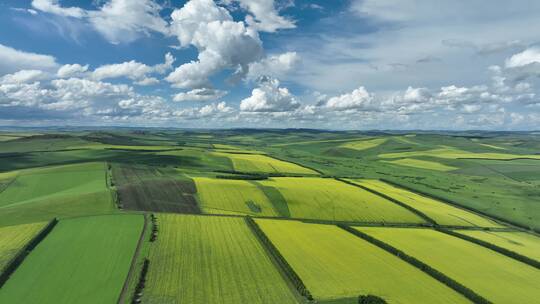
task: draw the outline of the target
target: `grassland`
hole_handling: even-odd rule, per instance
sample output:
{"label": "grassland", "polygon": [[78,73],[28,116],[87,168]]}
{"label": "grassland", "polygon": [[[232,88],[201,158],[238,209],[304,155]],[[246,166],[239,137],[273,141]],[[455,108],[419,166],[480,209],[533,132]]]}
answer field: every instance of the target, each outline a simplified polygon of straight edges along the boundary
{"label": "grassland", "polygon": [[314,171],[289,162],[279,160],[264,155],[254,154],[239,154],[215,152],[213,154],[231,159],[233,164],[234,170],[241,172],[250,172],[273,173],[305,174],[318,174]]}
{"label": "grassland", "polygon": [[340,145],[340,147],[352,149],[356,150],[360,150],[360,151],[376,147],[383,143],[388,139],[384,138],[374,138],[376,139],[372,139],[357,141],[351,141],[344,144]]}
{"label": "grassland", "polygon": [[458,169],[457,167],[454,167],[443,164],[438,162],[422,160],[411,158],[402,158],[404,159],[400,159],[389,161],[385,161],[392,164],[394,164],[404,166],[413,167],[423,169],[442,171],[450,171]]}
{"label": "grassland", "polygon": [[159,235],[149,254],[150,264],[143,301],[145,303],[297,303],[293,293],[268,256],[262,246],[252,233],[242,218],[180,215],[158,215],[158,221],[160,228]]}
{"label": "grassland", "polygon": [[118,192],[119,199],[123,209],[132,210],[185,213],[201,213],[195,197],[196,190],[194,182],[190,178],[161,169],[145,166],[134,166],[128,165],[116,164],[112,166],[113,179]]}
{"label": "grassland", "polygon": [[198,196],[202,209],[205,213],[218,214],[245,214],[267,216],[276,216],[277,214],[272,203],[259,188],[253,182],[242,180],[234,180],[218,179],[203,177],[195,177],[194,180],[197,188]]}
{"label": "grassland", "polygon": [[509,250],[530,258],[540,261],[540,238],[531,234],[522,232],[513,232],[491,231],[480,231],[456,230],[458,233],[472,237],[495,245]]}
{"label": "grassland", "polygon": [[353,180],[353,182],[397,200],[425,214],[432,219],[438,224],[443,225],[466,226],[491,227],[501,227],[501,225],[488,218],[480,216],[471,212],[452,206],[428,197],[420,195],[404,189],[396,187],[378,180]]}
{"label": "grassland", "polygon": [[137,215],[106,215],[108,216],[85,217],[61,221],[53,230],[28,256],[6,283],[0,291],[0,303],[56,303],[116,303],[130,267],[131,262],[143,225],[143,216]]}
{"label": "grassland", "polygon": [[19,171],[16,178],[5,190],[0,193],[0,226],[4,225],[49,220],[55,217],[63,217],[93,214],[111,213],[114,209],[110,192],[106,185],[106,169],[104,163],[84,163],[78,164],[31,169]]}
{"label": "grassland", "polygon": [[2,273],[5,268],[9,263],[29,241],[33,239],[44,227],[47,223],[33,223],[31,224],[17,225],[13,226],[1,227],[0,230],[0,273]]}
{"label": "grassland", "polygon": [[297,218],[340,221],[374,222],[389,223],[420,223],[424,222],[421,218],[406,209],[368,191],[332,179],[322,178],[292,178],[284,177],[258,181],[261,185],[277,189],[286,201],[292,218]]}
{"label": "grassland", "polygon": [[480,246],[449,235],[428,229],[392,228],[367,228],[356,228],[416,258],[476,292],[493,303],[534,303],[540,295],[540,290],[537,283],[540,279],[540,270]]}
{"label": "grassland", "polygon": [[273,220],[261,219],[256,221],[261,228],[299,276],[315,298],[321,301],[349,298],[370,294],[382,297],[389,303],[470,303],[464,297],[405,262],[377,247],[335,226],[316,224],[307,224],[295,221]]}

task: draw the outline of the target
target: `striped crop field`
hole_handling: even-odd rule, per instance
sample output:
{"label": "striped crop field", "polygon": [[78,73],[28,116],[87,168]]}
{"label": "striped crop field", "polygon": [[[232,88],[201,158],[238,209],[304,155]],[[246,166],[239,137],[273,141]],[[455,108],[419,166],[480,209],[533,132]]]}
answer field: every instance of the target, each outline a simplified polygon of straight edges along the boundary
{"label": "striped crop field", "polygon": [[540,238],[531,234],[523,232],[509,232],[497,231],[455,230],[455,232],[475,238],[512,251],[527,257],[540,261]]}
{"label": "striped crop field", "polygon": [[105,213],[109,213],[115,209],[110,192],[106,185],[106,169],[104,163],[84,163],[78,164],[20,170],[17,177],[0,195],[0,226],[12,224],[49,220],[55,217],[62,217]]}
{"label": "striped crop field", "polygon": [[418,168],[425,169],[440,171],[451,171],[459,168],[447,165],[438,162],[422,160],[411,158],[405,158],[401,159],[387,161],[383,161],[385,162],[398,165]]}
{"label": "striped crop field", "polygon": [[470,303],[464,297],[409,264],[379,248],[333,225],[310,224],[294,221],[262,219],[256,219],[257,223],[302,280],[316,300],[323,301],[345,298],[351,298],[369,294],[378,296],[383,298],[389,303]]}
{"label": "striped crop field", "polygon": [[250,172],[273,173],[303,174],[309,174],[316,175],[317,172],[289,162],[276,159],[265,155],[253,154],[244,154],[224,153],[216,152],[215,155],[228,157],[233,163],[234,170],[241,172]]}
{"label": "striped crop field", "polygon": [[44,240],[37,245],[0,290],[0,303],[24,303],[28,304],[37,303],[43,304],[84,303],[116,303],[126,279],[131,263],[143,226],[143,215],[106,215],[104,216],[84,217],[60,221]]}
{"label": "striped crop field", "polygon": [[291,289],[278,271],[260,243],[242,218],[210,216],[176,215],[161,214],[157,217],[159,233],[149,252],[149,268],[142,303],[214,303],[298,303]]}
{"label": "striped crop field", "polygon": [[386,195],[411,207],[425,214],[436,222],[441,225],[469,226],[490,227],[500,227],[500,225],[489,219],[481,216],[422,195],[400,188],[378,180],[350,180],[352,182]]}
{"label": "striped crop field", "polygon": [[30,224],[18,225],[13,226],[1,227],[0,230],[0,273],[2,273],[5,268],[9,263],[20,251],[27,243],[31,240],[45,227],[46,223],[34,223]]}
{"label": "striped crop field", "polygon": [[374,138],[376,139],[372,139],[364,140],[347,142],[347,143],[340,145],[340,147],[352,149],[357,150],[364,150],[376,147],[387,141],[387,139],[385,138]]}
{"label": "striped crop field", "polygon": [[384,228],[362,227],[357,229],[404,252],[409,255],[425,263],[472,290],[481,296],[494,303],[536,303],[540,297],[540,289],[537,284],[540,280],[540,270],[476,244],[430,229],[394,228]]}
{"label": "striped crop field", "polygon": [[259,188],[254,183],[244,180],[234,180],[220,179],[201,177],[195,177],[194,179],[200,204],[203,212],[214,214],[248,214],[253,215],[276,216],[277,214],[271,202]]}
{"label": "striped crop field", "polygon": [[323,178],[294,178],[285,177],[281,178],[273,178],[266,180],[258,181],[261,185],[277,189],[282,195],[287,203],[291,218],[298,218],[324,220],[371,222],[398,223],[424,223],[423,219],[406,209],[366,190],[333,179]]}
{"label": "striped crop field", "polygon": [[478,159],[484,159],[507,160],[524,158],[533,159],[540,159],[540,155],[530,154],[523,155],[519,154],[499,153],[478,153],[461,150],[454,148],[449,147],[447,148],[443,148],[421,151],[402,152],[390,153],[385,153],[379,154],[379,158],[400,158],[422,156],[427,156],[440,158],[455,159],[465,158]]}

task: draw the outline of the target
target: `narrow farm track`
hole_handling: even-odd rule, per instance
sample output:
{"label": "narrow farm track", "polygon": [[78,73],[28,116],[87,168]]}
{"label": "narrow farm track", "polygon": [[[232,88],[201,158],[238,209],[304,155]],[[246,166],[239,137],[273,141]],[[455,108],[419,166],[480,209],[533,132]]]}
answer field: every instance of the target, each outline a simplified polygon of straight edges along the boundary
{"label": "narrow farm track", "polygon": [[146,234],[147,236],[148,224],[148,217],[145,213],[144,218],[143,228],[138,241],[137,246],[132,258],[131,265],[129,270],[118,300],[118,304],[126,303],[129,298],[129,293],[128,295],[129,288],[129,284],[137,272],[136,266],[138,257],[142,247]]}

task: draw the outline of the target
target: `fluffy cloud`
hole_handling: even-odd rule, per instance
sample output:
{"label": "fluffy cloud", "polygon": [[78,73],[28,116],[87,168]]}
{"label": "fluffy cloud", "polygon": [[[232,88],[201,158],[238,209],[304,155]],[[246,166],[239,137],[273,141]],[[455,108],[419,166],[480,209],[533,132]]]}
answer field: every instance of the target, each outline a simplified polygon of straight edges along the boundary
{"label": "fluffy cloud", "polygon": [[329,98],[325,105],[326,108],[337,110],[342,110],[359,109],[364,110],[373,108],[373,95],[368,92],[363,86],[362,86],[349,93],[343,94],[342,95]]}
{"label": "fluffy cloud", "polygon": [[249,66],[249,71],[247,75],[247,79],[251,80],[255,80],[262,76],[270,76],[276,78],[283,78],[288,72],[292,70],[298,66],[301,60],[299,55],[295,52],[286,52],[286,53],[268,56],[264,58],[259,61],[251,63]]}
{"label": "fluffy cloud", "polygon": [[33,0],[32,5],[35,9],[53,14],[69,17],[80,18],[84,17],[87,15],[85,10],[77,7],[69,7],[67,8],[60,5],[58,0]]}
{"label": "fluffy cloud", "polygon": [[258,88],[253,89],[251,96],[241,101],[240,106],[240,110],[246,112],[284,112],[293,110],[300,107],[300,103],[296,100],[295,96],[291,94],[287,88],[279,87],[280,84],[278,80],[273,78],[263,77],[260,82]]}
{"label": "fluffy cloud", "polygon": [[22,51],[0,44],[0,75],[15,72],[23,69],[27,69],[48,70],[56,68],[58,64],[57,65],[55,57],[47,55],[44,55]]}
{"label": "fluffy cloud", "polygon": [[[510,81],[518,84],[529,78],[540,76],[540,47],[531,47],[519,53],[517,53],[506,59],[504,69],[497,66],[492,68],[492,70],[499,73],[499,78],[504,81],[504,80],[509,79]],[[521,86],[523,89],[523,84]]]}
{"label": "fluffy cloud", "polygon": [[89,65],[85,65],[83,66],[79,64],[67,64],[60,67],[57,72],[57,76],[61,78],[63,78],[76,77],[81,75],[87,71],[89,67]]}
{"label": "fluffy cloud", "polygon": [[227,94],[227,91],[218,90],[207,88],[201,89],[194,89],[190,91],[186,92],[182,92],[174,95],[172,100],[178,102],[190,101],[205,102],[209,101],[213,101],[221,98]]}
{"label": "fluffy cloud", "polygon": [[37,81],[42,80],[47,78],[47,74],[42,71],[38,70],[21,70],[17,72],[12,74],[7,74],[0,78],[0,84],[15,84],[28,83]]}
{"label": "fluffy cloud", "polygon": [[96,10],[86,10],[76,7],[62,7],[57,0],[33,0],[32,5],[35,9],[52,14],[80,19],[90,24],[108,40],[112,43],[130,42],[144,35],[148,36],[151,32],[168,33],[167,22],[160,17],[161,6],[152,0],[110,0]]}
{"label": "fluffy cloud", "polygon": [[505,64],[507,68],[511,68],[522,67],[531,64],[535,64],[540,63],[540,47],[532,47],[527,49],[522,52],[515,54],[506,60]]}
{"label": "fluffy cloud", "polygon": [[279,15],[274,4],[274,0],[228,0],[223,2],[226,4],[231,4],[235,2],[239,3],[240,7],[250,12],[251,15],[246,16],[246,23],[251,27],[259,31],[274,32],[280,29],[288,29],[295,28],[295,23],[291,20]]}
{"label": "fluffy cloud", "polygon": [[153,73],[162,74],[171,69],[175,59],[169,52],[165,56],[165,62],[161,64],[150,66],[133,60],[131,61],[118,64],[112,64],[100,66],[91,73],[91,79],[100,80],[114,78],[125,77],[130,79],[136,81],[136,84],[143,85],[148,85],[160,82],[155,78],[149,78],[148,75]]}
{"label": "fluffy cloud", "polygon": [[242,78],[248,71],[249,64],[261,58],[263,50],[261,41],[256,30],[246,27],[243,22],[235,22],[229,13],[225,8],[217,6],[212,0],[191,0],[180,9],[175,10],[172,14],[171,31],[178,39],[182,47],[194,46],[198,51],[198,61],[194,61],[181,65],[166,78],[174,87],[183,88],[199,88],[209,86],[209,77],[224,69],[234,70],[233,78]]}

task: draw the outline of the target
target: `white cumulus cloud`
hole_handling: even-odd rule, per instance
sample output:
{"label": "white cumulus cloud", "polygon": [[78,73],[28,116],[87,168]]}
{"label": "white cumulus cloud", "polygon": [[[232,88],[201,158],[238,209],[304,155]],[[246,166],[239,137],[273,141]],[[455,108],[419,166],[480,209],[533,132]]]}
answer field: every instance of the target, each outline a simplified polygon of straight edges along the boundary
{"label": "white cumulus cloud", "polygon": [[173,101],[179,102],[190,101],[205,102],[210,101],[214,101],[221,98],[227,94],[227,91],[218,90],[207,88],[200,89],[194,89],[187,92],[183,92],[173,95]]}
{"label": "white cumulus cloud", "polygon": [[64,78],[77,77],[81,75],[87,71],[89,67],[89,65],[71,64],[67,64],[60,67],[57,72],[57,76],[61,78]]}
{"label": "white cumulus cloud", "polygon": [[297,100],[295,96],[291,94],[287,88],[280,87],[280,83],[277,79],[265,77],[263,77],[259,83],[259,87],[252,90],[252,95],[249,97],[241,101],[240,106],[240,110],[246,112],[284,112],[293,110],[299,108],[300,104]]}
{"label": "white cumulus cloud", "polygon": [[159,74],[163,74],[172,68],[175,58],[170,53],[166,53],[164,63],[151,66],[135,61],[134,60],[117,64],[110,64],[101,66],[95,69],[91,74],[91,79],[99,80],[123,77],[136,81],[136,84],[143,85],[148,85],[160,82],[155,78],[151,78],[147,75],[155,73]]}
{"label": "white cumulus cloud", "polygon": [[261,58],[263,50],[257,31],[246,27],[243,22],[235,22],[232,17],[226,9],[217,5],[211,0],[191,0],[181,8],[174,11],[171,16],[171,33],[176,35],[182,47],[194,46],[199,51],[198,60],[181,65],[166,78],[174,87],[183,88],[200,88],[209,86],[209,77],[224,69],[230,69],[235,71],[233,77],[242,78],[248,71],[249,64]]}
{"label": "white cumulus cloud", "polygon": [[0,44],[0,75],[15,72],[20,70],[25,69],[48,70],[56,68],[58,65],[55,57],[47,55],[38,54],[19,50]]}

